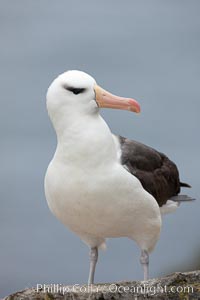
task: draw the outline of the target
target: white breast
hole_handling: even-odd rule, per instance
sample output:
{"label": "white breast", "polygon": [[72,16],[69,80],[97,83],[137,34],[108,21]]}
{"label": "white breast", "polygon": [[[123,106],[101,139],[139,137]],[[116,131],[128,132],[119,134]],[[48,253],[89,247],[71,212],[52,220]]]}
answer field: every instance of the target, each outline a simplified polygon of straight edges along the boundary
{"label": "white breast", "polygon": [[[143,189],[138,179],[126,171],[120,163],[117,154],[115,142],[107,126],[105,128],[105,123],[102,119],[95,123],[89,124],[85,122],[81,127],[82,131],[80,136],[76,136],[71,139],[67,131],[68,137],[61,137],[54,157],[48,168],[45,179],[45,192],[49,207],[59,220],[76,233],[87,243],[91,244],[98,239],[103,240],[108,237],[117,237],[126,236],[132,238],[142,247],[149,249],[153,248],[159,236],[161,223],[160,210],[154,198]],[[98,138],[94,133],[99,132]]]}

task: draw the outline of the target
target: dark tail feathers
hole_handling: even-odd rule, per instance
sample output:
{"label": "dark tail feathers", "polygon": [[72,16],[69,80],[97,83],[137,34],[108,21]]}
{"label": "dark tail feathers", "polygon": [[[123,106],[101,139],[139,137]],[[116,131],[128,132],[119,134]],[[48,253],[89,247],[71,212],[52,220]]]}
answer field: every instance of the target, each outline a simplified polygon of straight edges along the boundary
{"label": "dark tail feathers", "polygon": [[180,186],[183,187],[191,188],[192,187],[188,184],[183,182],[180,182]]}

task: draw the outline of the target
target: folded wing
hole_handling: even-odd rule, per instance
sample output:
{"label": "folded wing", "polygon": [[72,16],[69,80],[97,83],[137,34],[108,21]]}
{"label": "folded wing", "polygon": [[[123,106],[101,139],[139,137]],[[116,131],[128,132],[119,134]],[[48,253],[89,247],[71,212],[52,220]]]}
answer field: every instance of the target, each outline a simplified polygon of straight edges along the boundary
{"label": "folded wing", "polygon": [[186,187],[190,187],[188,184],[180,182],[178,169],[176,165],[164,154],[159,152],[154,149],[136,141],[132,140],[119,136],[118,138],[120,143],[121,149],[121,163],[125,166],[128,171],[139,179],[144,189],[154,196],[159,205],[160,206],[164,205],[169,199],[173,197],[178,195],[182,186]]}

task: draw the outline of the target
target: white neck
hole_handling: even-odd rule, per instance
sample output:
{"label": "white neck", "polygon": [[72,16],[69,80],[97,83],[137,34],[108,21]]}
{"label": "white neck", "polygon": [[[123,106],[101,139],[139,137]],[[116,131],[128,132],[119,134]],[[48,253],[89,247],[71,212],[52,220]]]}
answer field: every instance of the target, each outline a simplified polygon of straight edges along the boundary
{"label": "white neck", "polygon": [[60,160],[68,165],[71,164],[75,166],[88,166],[96,168],[97,165],[105,164],[109,164],[117,160],[117,153],[116,148],[113,137],[107,125],[101,116],[97,113],[84,115],[76,112],[76,115],[71,114],[69,117],[64,110],[58,116],[54,116],[54,120],[52,120],[57,134],[57,140],[58,142],[56,152],[54,157],[56,160]]}

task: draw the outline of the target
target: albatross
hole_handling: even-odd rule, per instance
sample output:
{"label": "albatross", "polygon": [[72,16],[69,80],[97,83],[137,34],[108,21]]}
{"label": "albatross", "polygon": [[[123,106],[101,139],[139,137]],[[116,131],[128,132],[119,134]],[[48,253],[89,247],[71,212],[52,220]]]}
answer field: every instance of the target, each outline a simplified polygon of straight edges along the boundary
{"label": "albatross", "polygon": [[181,187],[191,187],[186,183],[182,183],[179,178],[179,173],[175,164],[164,154],[138,142],[119,136],[113,135],[106,123],[99,113],[101,108],[109,108],[126,110],[137,113],[141,112],[139,102],[133,99],[116,96],[101,88],[91,76],[81,71],[71,70],[60,75],[52,82],[47,92],[47,110],[57,136],[57,147],[54,155],[48,167],[45,178],[45,193],[49,208],[56,217],[90,247],[90,267],[88,283],[93,285],[96,264],[98,259],[98,248],[105,248],[107,238],[126,237],[136,242],[141,250],[140,262],[143,268],[145,281],[149,276],[149,255],[159,239],[163,214],[175,211],[181,201],[189,201],[193,199],[188,196],[179,194]]}

